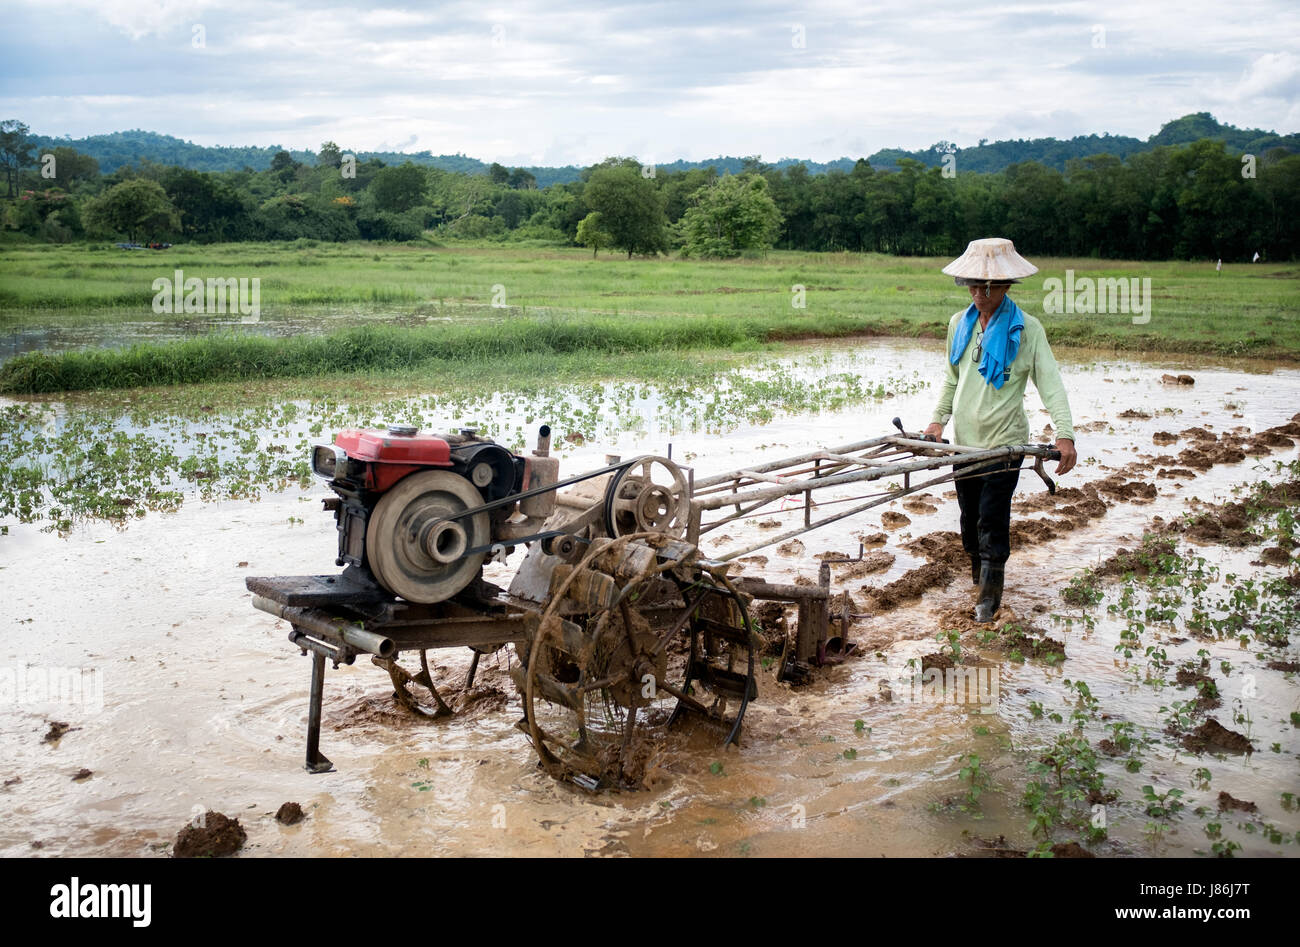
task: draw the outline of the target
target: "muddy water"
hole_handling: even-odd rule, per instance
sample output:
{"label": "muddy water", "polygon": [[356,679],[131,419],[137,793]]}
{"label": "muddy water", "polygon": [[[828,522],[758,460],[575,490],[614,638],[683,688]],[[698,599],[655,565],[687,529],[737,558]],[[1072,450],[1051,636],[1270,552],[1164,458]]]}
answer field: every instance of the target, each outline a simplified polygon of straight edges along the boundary
{"label": "muddy water", "polygon": [[[521,709],[505,676],[509,649],[482,660],[475,692],[457,701],[459,716],[431,723],[409,719],[393,706],[387,675],[363,662],[327,672],[322,747],[338,771],[313,777],[301,769],[309,663],[285,642],[288,628],[250,607],[243,576],[329,571],[335,543],[331,517],[316,512],[320,487],[254,503],[189,504],[176,514],[148,516],[125,529],[82,523],[66,538],[15,525],[0,543],[7,631],[0,640],[0,666],[16,681],[0,714],[0,854],[162,854],[191,813],[214,809],[239,818],[250,834],[246,854],[751,854],[933,855],[978,852],[977,837],[1019,850],[1034,846],[1020,798],[1033,749],[1060,729],[1028,713],[1030,700],[1067,714],[1063,679],[1086,679],[1106,712],[1159,732],[1158,707],[1189,694],[1137,684],[1114,654],[1118,626],[1101,609],[1090,633],[1051,623],[1059,588],[1080,568],[1137,539],[1151,516],[1177,517],[1194,502],[1230,499],[1233,487],[1270,472],[1250,458],[1185,480],[1158,480],[1154,502],[1113,505],[1105,516],[1048,544],[1021,547],[1012,556],[1004,605],[1066,642],[1064,665],[1001,662],[997,708],[909,698],[897,676],[908,660],[932,652],[949,610],[971,606],[964,581],[931,591],[915,605],[860,619],[851,631],[864,653],[796,690],[763,675],[759,702],[750,708],[742,748],[721,750],[717,733],[699,724],[669,735],[651,790],[595,798],[541,775],[526,739],[513,726]],[[1232,660],[1218,719],[1235,730],[1228,707],[1249,672],[1258,751],[1246,757],[1196,757],[1153,744],[1137,775],[1106,767],[1107,787],[1121,796],[1106,808],[1111,838],[1098,849],[1103,854],[1189,854],[1209,847],[1195,806],[1213,807],[1219,789],[1259,804],[1259,817],[1221,818],[1226,827],[1255,819],[1293,836],[1300,820],[1278,797],[1298,789],[1296,731],[1277,722],[1300,705],[1295,678],[1268,670],[1234,641],[1209,645],[1213,662]],[[1189,362],[1163,364],[1063,359],[1084,461],[1061,485],[1078,486],[1146,455],[1175,454],[1186,444],[1152,447],[1151,434],[1200,426],[1217,433],[1242,424],[1257,430],[1287,421],[1300,403],[1300,371],[1280,367],[1256,373]],[[674,456],[694,464],[697,476],[887,432],[894,414],[918,428],[929,415],[932,391],[834,413],[783,418],[723,435],[674,433]],[[805,536],[803,553],[786,557],[768,547],[762,573],[775,581],[816,576],[818,551],[857,553],[859,535],[880,531],[883,510],[903,511],[900,501]],[[932,514],[909,512],[912,523],[888,531],[889,571],[835,585],[862,600],[862,587],[889,582],[923,561],[900,547],[911,537],[956,527],[955,501],[935,489]],[[1184,788],[1187,807],[1160,840],[1144,832],[1141,785]],[[569,474],[601,465],[605,453],[665,452],[665,431],[572,450],[562,469]],[[961,811],[960,756],[979,754],[993,783],[974,812]],[[876,345],[877,357],[939,372],[941,354],[933,345]],[[80,699],[45,700],[39,676],[60,668],[85,670]],[[1205,546],[1200,552],[1238,575],[1265,574],[1255,548],[1231,552]],[[449,692],[468,667],[467,650],[436,653],[437,676]],[[1292,855],[1299,847],[1232,830],[1246,853]],[[288,799],[302,803],[309,817],[297,827],[280,827],[272,815]],[[1158,380],[1170,370],[1191,372],[1197,384],[1171,389]],[[765,534],[755,519],[726,532],[745,543]],[[1201,765],[1212,770],[1211,789],[1196,789],[1190,775]],[[75,728],[56,741],[42,742],[52,719]],[[1037,433],[1047,420],[1030,394],[1031,426]],[[785,529],[801,521],[802,509],[775,513]],[[1156,414],[1149,420],[1117,418],[1128,407]],[[1027,471],[1018,496],[1042,491]],[[504,582],[512,568],[491,566],[487,577]],[[881,681],[892,681],[893,700],[884,701]]]}

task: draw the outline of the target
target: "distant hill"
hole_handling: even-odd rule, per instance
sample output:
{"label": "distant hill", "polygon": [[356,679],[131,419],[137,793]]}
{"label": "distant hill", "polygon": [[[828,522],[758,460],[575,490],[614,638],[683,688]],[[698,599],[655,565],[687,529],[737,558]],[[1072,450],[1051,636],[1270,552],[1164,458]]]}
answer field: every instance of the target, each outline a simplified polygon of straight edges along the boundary
{"label": "distant hill", "polygon": [[[907,157],[930,167],[941,166],[945,153],[955,153],[959,170],[990,173],[1029,159],[1063,171],[1068,160],[1107,152],[1121,158],[1162,145],[1179,145],[1207,138],[1223,140],[1234,151],[1257,154],[1276,147],[1300,152],[1300,134],[1283,135],[1259,129],[1241,129],[1217,122],[1209,113],[1200,111],[1169,122],[1145,141],[1127,136],[1089,135],[1063,140],[1052,138],[1003,140],[961,149],[942,141],[922,150],[881,149],[867,159],[874,169],[890,170]],[[77,139],[31,135],[30,140],[39,148],[68,146],[97,158],[102,173],[109,173],[126,164],[148,161],[203,171],[237,170],[247,167],[257,171],[268,169],[275,153],[287,149],[296,161],[315,165],[316,153],[271,146],[202,146],[167,135],[138,129]],[[461,154],[437,156],[427,151],[412,153],[386,152],[358,152],[358,159],[378,158],[390,166],[409,162],[454,172],[486,174],[490,164]],[[657,168],[670,172],[713,167],[721,173],[740,173],[753,158],[722,156],[707,160],[658,163]],[[578,180],[582,167],[527,167],[541,187]],[[856,159],[844,157],[826,163],[784,157],[772,164],[779,169],[802,162],[813,175],[833,170],[850,171]]]}
{"label": "distant hill", "polygon": [[[111,173],[121,166],[147,160],[156,164],[173,165],[200,171],[239,170],[247,166],[260,171],[268,168],[274,155],[284,149],[278,146],[202,146],[167,135],[137,129],[77,139],[30,135],[29,140],[38,148],[71,147],[98,160],[101,173]],[[310,152],[290,150],[291,155],[297,160],[315,164],[315,155]]]}
{"label": "distant hill", "polygon": [[[1258,129],[1241,129],[1217,122],[1208,112],[1190,114],[1169,122],[1144,142],[1128,136],[1096,135],[1079,136],[1066,140],[1050,138],[1007,140],[981,144],[970,148],[955,148],[958,170],[979,172],[996,172],[1018,162],[1033,160],[1063,172],[1068,160],[1106,153],[1125,158],[1132,153],[1150,150],[1158,146],[1185,144],[1207,138],[1222,140],[1232,149],[1241,153],[1258,154],[1277,146],[1290,151],[1300,151],[1300,134],[1281,135]],[[895,167],[900,158],[911,158],[929,166],[941,166],[947,143],[941,142],[927,149],[912,152],[895,149],[885,149],[874,154],[868,159],[873,168],[884,169]]]}

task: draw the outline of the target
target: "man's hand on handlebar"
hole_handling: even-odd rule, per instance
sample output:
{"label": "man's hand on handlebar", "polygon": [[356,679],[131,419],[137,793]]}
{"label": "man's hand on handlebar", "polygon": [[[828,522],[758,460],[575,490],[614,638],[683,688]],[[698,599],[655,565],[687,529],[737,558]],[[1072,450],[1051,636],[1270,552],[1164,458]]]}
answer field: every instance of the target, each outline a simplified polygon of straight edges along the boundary
{"label": "man's hand on handlebar", "polygon": [[924,430],[924,438],[931,439],[937,441],[941,440],[944,428],[942,424],[936,422],[931,424]]}
{"label": "man's hand on handlebar", "polygon": [[1056,450],[1060,452],[1061,456],[1055,472],[1059,476],[1065,474],[1075,466],[1077,461],[1077,455],[1074,442],[1068,439],[1061,438],[1056,441]]}

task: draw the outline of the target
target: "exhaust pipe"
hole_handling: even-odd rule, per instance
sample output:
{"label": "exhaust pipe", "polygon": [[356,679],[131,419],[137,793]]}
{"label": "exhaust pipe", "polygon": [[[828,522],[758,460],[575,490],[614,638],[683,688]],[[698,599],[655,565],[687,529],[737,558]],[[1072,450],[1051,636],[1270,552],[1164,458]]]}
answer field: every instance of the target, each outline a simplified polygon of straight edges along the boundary
{"label": "exhaust pipe", "polygon": [[366,630],[355,624],[327,619],[314,609],[286,606],[260,595],[254,595],[252,602],[254,607],[288,621],[293,625],[311,632],[312,636],[337,646],[344,644],[356,650],[376,655],[382,658],[390,658],[397,652],[396,644],[392,639]]}
{"label": "exhaust pipe", "polygon": [[[524,490],[531,490],[553,485],[559,480],[559,459],[550,457],[550,449],[552,433],[550,425],[542,425],[539,431],[537,447],[527,459],[526,464]],[[539,495],[521,500],[519,504],[519,511],[526,517],[543,521],[554,512],[556,503],[556,491],[549,491]]]}

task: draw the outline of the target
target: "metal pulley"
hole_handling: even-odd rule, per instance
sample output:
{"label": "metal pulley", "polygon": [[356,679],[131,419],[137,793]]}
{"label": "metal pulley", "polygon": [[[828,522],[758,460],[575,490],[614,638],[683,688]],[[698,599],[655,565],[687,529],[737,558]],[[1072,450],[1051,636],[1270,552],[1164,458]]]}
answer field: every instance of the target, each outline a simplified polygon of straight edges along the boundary
{"label": "metal pulley", "polygon": [[677,540],[684,536],[690,519],[691,493],[685,474],[675,462],[663,456],[646,455],[635,460],[612,478],[606,491],[604,513],[608,536],[614,538],[641,532],[655,532]]}
{"label": "metal pulley", "polygon": [[487,512],[448,521],[451,516],[482,505],[484,499],[470,481],[448,470],[428,470],[408,475],[382,497],[375,506],[366,531],[366,556],[371,570],[382,587],[408,601],[425,604],[441,602],[456,594],[474,579],[485,557],[484,553],[464,556],[467,549],[485,545],[489,539],[490,526]]}

